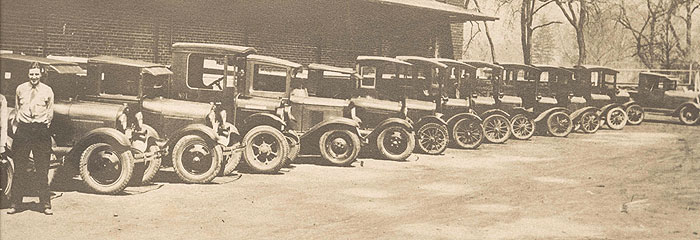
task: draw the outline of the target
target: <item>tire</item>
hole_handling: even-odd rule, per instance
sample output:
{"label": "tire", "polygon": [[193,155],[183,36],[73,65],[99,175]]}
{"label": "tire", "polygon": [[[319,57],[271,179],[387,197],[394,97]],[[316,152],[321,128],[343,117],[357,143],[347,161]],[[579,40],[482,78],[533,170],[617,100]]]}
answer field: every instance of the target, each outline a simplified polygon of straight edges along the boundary
{"label": "tire", "polygon": [[533,120],[529,118],[524,114],[517,114],[511,119],[511,123],[512,135],[515,139],[522,140],[528,140],[533,136],[536,129],[536,126]]}
{"label": "tire", "polygon": [[223,159],[223,151],[220,145],[208,142],[203,138],[197,135],[188,135],[179,139],[173,147],[172,156],[172,164],[175,172],[182,181],[186,183],[206,183],[210,182],[216,177],[220,170]]}
{"label": "tire", "polygon": [[237,168],[240,163],[242,156],[241,150],[237,149],[240,147],[240,143],[236,143],[232,145],[233,149],[234,149],[232,155],[223,159],[222,167],[219,173],[219,176],[227,176],[231,174]]}
{"label": "tire", "polygon": [[[162,162],[162,159],[159,157],[151,160],[151,161],[140,163],[135,163],[134,173],[131,179],[133,183],[140,184],[146,184],[151,182],[159,170]],[[148,148],[148,152],[155,152],[160,151],[160,147],[153,145]]]}
{"label": "tire", "polygon": [[679,119],[683,124],[688,125],[692,125],[697,124],[699,120],[700,114],[698,109],[689,105],[686,105],[679,110]]}
{"label": "tire", "polygon": [[289,152],[287,156],[287,164],[290,164],[294,162],[298,156],[300,152],[300,143],[296,134],[293,130],[289,130],[289,131],[283,134],[287,140],[289,147]]}
{"label": "tire", "polygon": [[257,126],[249,131],[244,137],[243,142],[245,145],[244,154],[244,161],[251,172],[269,174],[278,172],[285,163],[290,148],[284,135],[278,130],[269,126]]}
{"label": "tire", "polygon": [[132,176],[134,168],[134,158],[132,152],[128,150],[120,152],[113,149],[111,145],[98,142],[88,146],[82,153],[79,160],[79,169],[81,178],[88,188],[95,192],[103,194],[112,194],[120,192],[124,190]]}
{"label": "tire", "polygon": [[486,140],[492,143],[503,143],[507,141],[510,137],[512,132],[512,127],[509,120],[504,116],[500,114],[493,114],[484,119],[483,123],[484,129],[484,133]]}
{"label": "tire", "polygon": [[397,126],[389,126],[381,131],[378,135],[376,141],[377,149],[381,158],[396,161],[401,161],[406,159],[410,156],[416,145],[415,136],[410,131],[403,127]]}
{"label": "tire", "polygon": [[615,130],[619,130],[623,129],[627,122],[627,115],[625,111],[621,108],[619,107],[615,107],[606,112],[606,117],[605,122],[607,126],[611,129]]}
{"label": "tire", "polygon": [[319,140],[319,148],[322,157],[334,165],[339,166],[348,166],[357,159],[358,156],[361,149],[361,142],[359,136],[347,130],[331,130],[324,133]]}
{"label": "tire", "polygon": [[546,122],[547,128],[549,134],[555,137],[566,137],[571,132],[573,128],[573,124],[568,114],[564,112],[560,111],[555,111],[549,115]]}
{"label": "tire", "polygon": [[449,134],[447,130],[446,126],[437,123],[429,122],[421,126],[416,133],[416,139],[418,150],[423,153],[434,155],[442,154],[446,149],[449,142]]}
{"label": "tire", "polygon": [[589,134],[597,132],[600,126],[599,121],[600,118],[599,115],[592,111],[587,111],[583,113],[582,113],[577,122],[583,132]]}
{"label": "tire", "polygon": [[460,148],[467,149],[475,149],[479,147],[482,143],[484,138],[484,131],[483,126],[477,122],[469,119],[464,118],[457,121],[454,125],[452,129],[451,134],[452,139],[456,146]]}
{"label": "tire", "polygon": [[643,122],[645,115],[645,113],[643,109],[640,105],[634,104],[629,106],[625,109],[628,119],[627,123],[631,125],[639,125]]}
{"label": "tire", "polygon": [[14,165],[12,160],[8,157],[7,159],[2,159],[0,175],[0,188],[2,196],[1,195],[1,200],[4,204],[8,200],[10,195],[14,176]]}

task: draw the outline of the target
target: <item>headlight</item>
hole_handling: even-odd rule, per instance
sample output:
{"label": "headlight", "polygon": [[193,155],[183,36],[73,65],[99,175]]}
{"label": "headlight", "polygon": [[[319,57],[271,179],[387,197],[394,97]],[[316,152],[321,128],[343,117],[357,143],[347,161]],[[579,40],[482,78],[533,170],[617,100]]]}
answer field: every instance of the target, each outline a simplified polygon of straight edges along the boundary
{"label": "headlight", "polygon": [[227,119],[227,114],[226,110],[222,110],[219,112],[219,116],[221,123],[221,124],[225,123]]}
{"label": "headlight", "polygon": [[137,112],[134,116],[136,120],[136,127],[138,130],[142,130],[144,129],[143,116],[142,112]]}
{"label": "headlight", "polygon": [[219,124],[216,123],[216,116],[215,109],[213,106],[210,111],[206,116],[206,118],[210,127],[215,127]]}
{"label": "headlight", "polygon": [[124,132],[127,128],[128,122],[127,124],[128,119],[126,113],[122,112],[123,113],[119,115],[116,122],[116,128],[121,131]]}
{"label": "headlight", "polygon": [[276,115],[283,119],[284,121],[284,107],[278,107],[276,110]]}

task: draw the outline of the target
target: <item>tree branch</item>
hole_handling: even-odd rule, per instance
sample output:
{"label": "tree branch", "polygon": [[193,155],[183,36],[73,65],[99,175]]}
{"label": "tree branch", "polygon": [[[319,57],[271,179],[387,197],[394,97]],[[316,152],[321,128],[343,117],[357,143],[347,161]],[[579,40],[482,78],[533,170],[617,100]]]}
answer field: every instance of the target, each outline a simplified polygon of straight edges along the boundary
{"label": "tree branch", "polygon": [[548,26],[554,24],[562,24],[562,22],[558,21],[553,21],[551,22],[550,22],[543,24],[535,26],[531,28],[531,32],[535,32],[533,31],[539,28]]}

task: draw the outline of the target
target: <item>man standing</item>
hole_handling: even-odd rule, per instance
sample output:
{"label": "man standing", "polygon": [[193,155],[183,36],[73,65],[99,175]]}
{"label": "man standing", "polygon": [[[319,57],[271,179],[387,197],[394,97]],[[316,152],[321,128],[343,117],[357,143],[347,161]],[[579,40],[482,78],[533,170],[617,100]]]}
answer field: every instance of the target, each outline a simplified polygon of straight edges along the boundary
{"label": "man standing", "polygon": [[36,172],[36,184],[38,188],[40,204],[44,206],[43,213],[47,215],[52,215],[48,182],[48,174],[51,146],[51,140],[49,128],[53,115],[54,94],[51,88],[45,84],[40,82],[42,75],[39,63],[33,63],[28,73],[29,81],[18,86],[16,90],[16,118],[17,128],[13,140],[12,148],[16,168],[14,185],[11,190],[9,214],[18,213],[18,207],[22,204],[24,193],[28,188],[32,173],[29,157],[31,151],[33,155],[34,165]]}

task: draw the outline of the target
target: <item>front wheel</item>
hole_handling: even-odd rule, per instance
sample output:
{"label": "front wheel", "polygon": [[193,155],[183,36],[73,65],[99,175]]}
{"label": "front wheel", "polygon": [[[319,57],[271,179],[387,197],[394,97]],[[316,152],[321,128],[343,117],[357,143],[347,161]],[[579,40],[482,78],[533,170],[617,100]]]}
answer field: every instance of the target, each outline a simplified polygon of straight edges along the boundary
{"label": "front wheel", "polygon": [[484,137],[484,128],[476,121],[464,118],[457,121],[454,125],[452,131],[452,138],[455,144],[461,148],[466,149],[475,149],[479,147],[483,141]]}
{"label": "front wheel", "polygon": [[579,116],[578,125],[579,125],[581,130],[585,133],[596,133],[600,126],[599,121],[600,116],[593,111],[587,111],[583,113],[582,113],[580,117]]}
{"label": "front wheel", "polygon": [[278,172],[282,167],[287,159],[289,150],[290,148],[284,135],[277,129],[267,126],[257,126],[249,131],[244,137],[243,142],[245,145],[244,154],[244,161],[251,172],[268,174]]}
{"label": "front wheel", "polygon": [[422,152],[428,154],[435,155],[443,153],[446,149],[449,142],[448,132],[446,126],[436,123],[431,122],[422,125],[418,130],[416,136],[416,140],[418,149]]}
{"label": "front wheel", "polygon": [[632,105],[631,105],[626,108],[626,112],[628,119],[627,123],[631,125],[639,125],[643,122],[645,115],[643,108],[640,105],[634,104]]}
{"label": "front wheel", "polygon": [[358,156],[361,149],[361,142],[359,136],[347,130],[332,130],[327,132],[326,132],[320,137],[319,142],[320,152],[322,157],[331,163],[337,166],[348,166],[357,159]]}
{"label": "front wheel", "polygon": [[573,125],[569,115],[564,112],[558,111],[550,114],[547,120],[547,129],[549,133],[553,136],[558,137],[565,137],[573,130]]}
{"label": "front wheel", "polygon": [[223,151],[220,146],[209,142],[197,135],[190,135],[180,138],[173,148],[172,156],[173,166],[178,177],[185,183],[206,183],[210,182],[216,177],[220,170],[223,159]]}
{"label": "front wheel", "polygon": [[132,152],[128,150],[119,151],[114,149],[111,145],[104,143],[94,143],[86,148],[82,153],[80,157],[79,169],[81,178],[88,188],[98,193],[107,194],[112,194],[123,191],[126,187],[133,173],[134,165],[134,158]]}
{"label": "front wheel", "polygon": [[626,124],[628,120],[628,118],[626,113],[623,109],[619,107],[615,107],[610,110],[606,113],[606,118],[605,122],[606,124],[610,129],[619,130],[623,129]]}
{"label": "front wheel", "polygon": [[378,135],[376,141],[377,149],[382,158],[395,161],[404,160],[410,156],[416,144],[414,136],[408,129],[398,126],[391,126],[382,130]]}
{"label": "front wheel", "polygon": [[699,119],[699,110],[689,105],[685,105],[687,106],[682,107],[679,112],[679,119],[683,124],[688,125],[693,125],[698,123]]}
{"label": "front wheel", "polygon": [[14,165],[11,159],[0,159],[1,163],[0,182],[0,190],[2,195],[1,197],[3,202],[8,199],[10,194],[14,175]]}
{"label": "front wheel", "polygon": [[524,114],[516,114],[511,120],[512,136],[519,140],[525,140],[529,139],[534,135],[535,129],[535,124],[533,120],[529,118]]}
{"label": "front wheel", "polygon": [[504,116],[500,114],[493,114],[484,119],[484,129],[486,140],[492,143],[504,143],[511,136],[512,128],[509,120]]}

